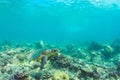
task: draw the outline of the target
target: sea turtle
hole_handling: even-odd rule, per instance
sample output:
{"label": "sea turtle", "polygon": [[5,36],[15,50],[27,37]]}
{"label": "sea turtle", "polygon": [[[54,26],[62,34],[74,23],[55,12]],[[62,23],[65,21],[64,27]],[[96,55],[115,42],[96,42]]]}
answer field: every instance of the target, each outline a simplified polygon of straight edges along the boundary
{"label": "sea turtle", "polygon": [[45,56],[46,56],[47,59],[49,59],[53,57],[54,56],[58,55],[59,54],[59,50],[57,49],[48,49],[50,50],[45,50],[41,51],[39,55],[35,58],[35,61],[40,61],[44,55]]}

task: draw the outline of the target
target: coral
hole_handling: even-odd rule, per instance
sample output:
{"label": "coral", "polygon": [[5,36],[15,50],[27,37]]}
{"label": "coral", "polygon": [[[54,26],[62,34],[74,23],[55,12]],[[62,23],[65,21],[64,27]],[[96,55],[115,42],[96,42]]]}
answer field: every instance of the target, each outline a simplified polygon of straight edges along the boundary
{"label": "coral", "polygon": [[69,80],[69,77],[65,72],[57,71],[53,74],[52,79],[53,80]]}
{"label": "coral", "polygon": [[23,62],[26,58],[27,57],[23,54],[19,54],[15,56],[17,57],[16,58],[21,62]]}
{"label": "coral", "polygon": [[8,80],[29,80],[28,77],[28,76],[25,72],[21,73],[17,72]]}
{"label": "coral", "polygon": [[105,59],[109,59],[114,51],[112,47],[109,45],[104,45],[103,49],[101,51],[102,54],[104,55]]}
{"label": "coral", "polygon": [[89,45],[88,50],[96,50],[96,51],[101,49],[103,46],[100,44],[94,41],[93,40],[90,44],[90,47]]}
{"label": "coral", "polygon": [[78,71],[80,69],[81,65],[80,64],[82,63],[78,63],[80,62],[73,60],[75,59],[70,59],[67,57],[63,55],[56,55],[58,56],[54,56],[54,57],[50,59],[51,64],[56,68],[63,68],[70,69],[72,71]]}
{"label": "coral", "polygon": [[85,58],[86,55],[85,51],[84,51],[80,48],[78,48],[77,51],[75,58]]}
{"label": "coral", "polygon": [[71,54],[75,53],[76,52],[75,47],[76,46],[72,44],[68,44],[67,46],[66,44],[66,53],[70,55]]}
{"label": "coral", "polygon": [[31,77],[35,79],[36,80],[40,80],[42,74],[43,74],[38,68],[36,69],[37,68],[30,70],[29,75]]}
{"label": "coral", "polygon": [[12,63],[12,61],[11,56],[8,55],[4,53],[2,53],[0,58],[1,64],[0,62],[0,66],[4,66],[3,67],[7,65],[8,63]]}
{"label": "coral", "polygon": [[60,55],[59,56],[55,56],[51,59],[51,63],[55,66],[57,67],[66,68],[68,67],[70,63],[68,59],[69,58],[64,57],[66,56]]}
{"label": "coral", "polygon": [[31,77],[35,78],[35,80],[40,80],[43,73],[39,72],[35,72],[31,74]]}
{"label": "coral", "polygon": [[117,65],[117,71],[120,71],[120,60]]}
{"label": "coral", "polygon": [[120,62],[118,60],[117,68],[115,69],[111,69],[106,72],[108,72],[106,76],[104,77],[108,78],[112,77],[116,79],[116,80],[120,78]]}
{"label": "coral", "polygon": [[47,71],[46,73],[46,71],[41,75],[41,79],[44,80],[48,80],[52,77],[51,73]]}
{"label": "coral", "polygon": [[4,40],[0,45],[0,46],[9,45],[7,46],[12,46],[12,42],[7,40]]}
{"label": "coral", "polygon": [[31,61],[30,64],[31,68],[34,69],[40,67],[40,63],[35,61]]}
{"label": "coral", "polygon": [[[88,50],[88,46],[84,46],[82,49],[83,46],[77,45],[74,46],[70,45],[67,46],[68,49],[66,52],[66,47],[62,46],[55,45],[51,48],[52,45],[46,47],[45,45],[46,50],[37,49],[33,46],[29,46],[25,44],[22,44],[24,45],[18,47],[14,46],[13,48],[11,47],[8,49],[4,51],[4,50],[0,52],[0,62],[1,60],[0,67],[0,76],[1,74],[0,80],[116,80],[120,79],[120,69],[119,54],[113,54],[115,53],[119,53],[117,52],[120,50],[112,46],[109,45],[111,44],[103,45],[99,44],[96,42],[92,42]],[[77,56],[73,57],[73,54],[70,54],[70,56],[64,54],[68,53],[67,52],[67,51],[72,53],[72,52],[76,52],[74,53],[79,54],[79,56]],[[56,47],[60,49],[60,52],[63,48],[64,49],[62,53],[60,55],[58,49],[55,49]],[[119,50],[116,52],[114,51],[117,50]],[[116,64],[113,63],[116,61]],[[30,57],[30,58],[28,57],[29,55]],[[105,59],[102,58],[104,57]],[[92,57],[92,61],[91,59]],[[46,66],[47,64],[47,68]],[[67,75],[66,73],[67,71]]]}
{"label": "coral", "polygon": [[115,78],[115,80],[117,80],[118,75],[118,71],[117,73],[116,69],[110,69],[112,70],[108,70],[106,75],[105,78]]}
{"label": "coral", "polygon": [[9,50],[12,46],[12,43],[9,41],[6,40],[1,43],[0,44],[0,50],[3,51]]}
{"label": "coral", "polygon": [[80,72],[78,76],[80,79],[82,77],[86,79],[88,77],[95,79],[99,79],[100,75],[99,75],[95,66],[94,67],[93,69],[89,67],[91,66],[88,65],[86,66],[81,67]]}

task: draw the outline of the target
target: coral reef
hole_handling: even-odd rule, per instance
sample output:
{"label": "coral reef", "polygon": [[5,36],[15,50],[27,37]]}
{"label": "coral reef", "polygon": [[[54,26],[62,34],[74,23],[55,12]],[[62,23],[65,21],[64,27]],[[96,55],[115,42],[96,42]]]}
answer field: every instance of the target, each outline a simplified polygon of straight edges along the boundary
{"label": "coral reef", "polygon": [[120,79],[120,54],[118,54],[119,52],[119,43],[117,42],[113,44],[115,45],[105,44],[100,44],[96,42],[91,42],[90,46],[86,45],[84,48],[80,45],[71,44],[63,46],[60,45],[60,46],[52,44],[53,45],[48,44],[44,44],[44,47],[41,47],[39,43],[39,47],[34,45],[38,45],[38,44],[30,43],[17,44],[17,47],[16,44],[9,44],[6,42],[0,46],[1,47],[2,47],[8,44],[10,46],[9,47],[3,48],[1,48],[0,53],[0,80],[116,80]]}

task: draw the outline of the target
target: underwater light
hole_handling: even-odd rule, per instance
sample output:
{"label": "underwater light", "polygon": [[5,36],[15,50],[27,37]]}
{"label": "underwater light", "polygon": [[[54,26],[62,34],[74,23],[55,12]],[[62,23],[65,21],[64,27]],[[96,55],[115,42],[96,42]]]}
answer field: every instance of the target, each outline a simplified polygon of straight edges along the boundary
{"label": "underwater light", "polygon": [[101,7],[110,8],[116,6],[114,7],[120,8],[120,0],[53,0],[54,2],[59,3],[63,3],[67,5],[72,5],[76,4],[78,6],[82,6],[80,5],[88,3],[88,5],[92,5],[91,4],[96,7]]}
{"label": "underwater light", "polygon": [[91,4],[92,4],[97,7],[101,7],[110,8],[116,6],[114,7],[120,8],[120,0],[89,0]]}

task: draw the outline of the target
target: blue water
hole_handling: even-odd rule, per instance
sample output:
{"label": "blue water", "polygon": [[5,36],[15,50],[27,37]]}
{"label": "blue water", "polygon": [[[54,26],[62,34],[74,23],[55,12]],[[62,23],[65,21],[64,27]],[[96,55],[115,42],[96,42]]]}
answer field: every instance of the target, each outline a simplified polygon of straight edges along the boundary
{"label": "blue water", "polygon": [[34,41],[43,40],[47,42],[70,42],[89,41],[93,40],[100,41],[111,41],[115,39],[120,38],[120,1],[118,0],[0,0],[0,40],[22,41]]}

